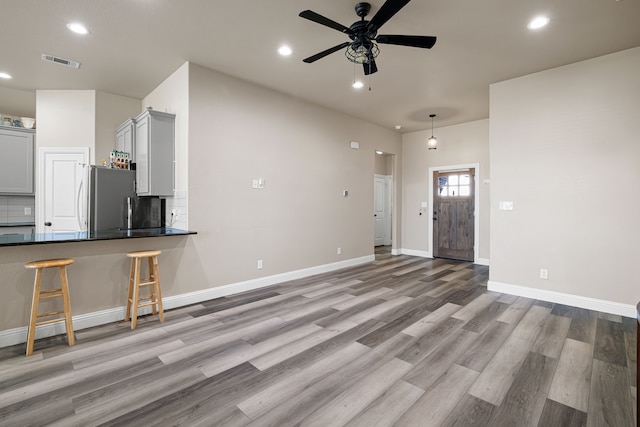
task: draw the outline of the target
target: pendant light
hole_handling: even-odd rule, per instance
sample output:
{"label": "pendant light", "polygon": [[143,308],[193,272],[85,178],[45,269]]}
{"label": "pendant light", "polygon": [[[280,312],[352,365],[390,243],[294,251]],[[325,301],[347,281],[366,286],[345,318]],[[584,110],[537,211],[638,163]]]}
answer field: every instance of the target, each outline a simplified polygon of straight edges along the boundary
{"label": "pendant light", "polygon": [[430,114],[429,117],[431,118],[432,124],[432,133],[431,137],[427,140],[427,146],[429,150],[433,150],[437,149],[437,138],[433,136],[433,120],[436,115],[437,114]]}

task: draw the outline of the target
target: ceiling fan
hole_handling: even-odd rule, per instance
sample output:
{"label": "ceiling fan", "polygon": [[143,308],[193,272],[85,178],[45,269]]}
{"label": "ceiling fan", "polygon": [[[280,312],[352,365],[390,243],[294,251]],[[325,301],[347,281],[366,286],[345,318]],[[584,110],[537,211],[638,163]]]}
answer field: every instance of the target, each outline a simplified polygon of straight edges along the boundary
{"label": "ceiling fan", "polygon": [[303,60],[306,63],[312,63],[330,54],[338,51],[346,47],[345,56],[352,62],[363,65],[365,75],[369,75],[378,71],[375,60],[379,53],[378,43],[398,45],[429,49],[433,47],[436,41],[436,37],[430,36],[398,35],[378,35],[377,31],[391,18],[411,0],[387,0],[370,21],[365,19],[371,9],[371,4],[364,2],[357,3],[355,7],[356,13],[362,20],[354,22],[349,28],[310,10],[306,10],[300,13],[299,16],[317,23],[342,32],[348,35],[351,40],[332,47]]}

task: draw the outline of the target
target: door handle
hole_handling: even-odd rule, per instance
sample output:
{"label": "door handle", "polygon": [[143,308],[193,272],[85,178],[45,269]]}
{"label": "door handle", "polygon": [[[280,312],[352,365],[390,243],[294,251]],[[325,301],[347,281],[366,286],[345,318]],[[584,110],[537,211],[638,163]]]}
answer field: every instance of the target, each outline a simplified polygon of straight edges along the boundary
{"label": "door handle", "polygon": [[44,225],[47,226],[52,226],[52,223],[50,222],[45,222]]}
{"label": "door handle", "polygon": [[433,214],[433,221],[437,221],[437,212],[434,211]]}
{"label": "door handle", "polygon": [[374,214],[374,217],[377,217],[377,214]]}

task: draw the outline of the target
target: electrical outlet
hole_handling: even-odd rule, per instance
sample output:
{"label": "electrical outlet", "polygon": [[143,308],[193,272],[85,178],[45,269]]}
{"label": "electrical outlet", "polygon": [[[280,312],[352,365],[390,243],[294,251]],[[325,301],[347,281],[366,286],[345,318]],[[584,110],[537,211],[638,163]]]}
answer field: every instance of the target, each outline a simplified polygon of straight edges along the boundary
{"label": "electrical outlet", "polygon": [[263,259],[262,261],[261,259],[257,261],[257,269],[262,269],[263,267]]}
{"label": "electrical outlet", "polygon": [[546,269],[540,269],[540,271],[539,275],[540,279],[548,280],[548,270]]}
{"label": "electrical outlet", "polygon": [[258,189],[259,187],[259,183],[258,179],[253,179],[252,184],[252,188],[254,189]]}
{"label": "electrical outlet", "polygon": [[31,207],[24,207],[24,215],[31,215]]}
{"label": "electrical outlet", "polygon": [[340,247],[338,247],[337,250],[337,255],[341,255],[342,253],[342,251]]}

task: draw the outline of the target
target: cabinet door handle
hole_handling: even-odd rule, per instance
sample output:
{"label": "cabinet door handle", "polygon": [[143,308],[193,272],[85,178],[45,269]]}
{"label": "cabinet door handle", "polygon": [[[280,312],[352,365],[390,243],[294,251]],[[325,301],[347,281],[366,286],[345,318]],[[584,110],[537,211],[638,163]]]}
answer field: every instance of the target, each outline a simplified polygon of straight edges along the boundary
{"label": "cabinet door handle", "polygon": [[45,222],[44,225],[47,226],[52,226],[52,223],[50,222]]}

